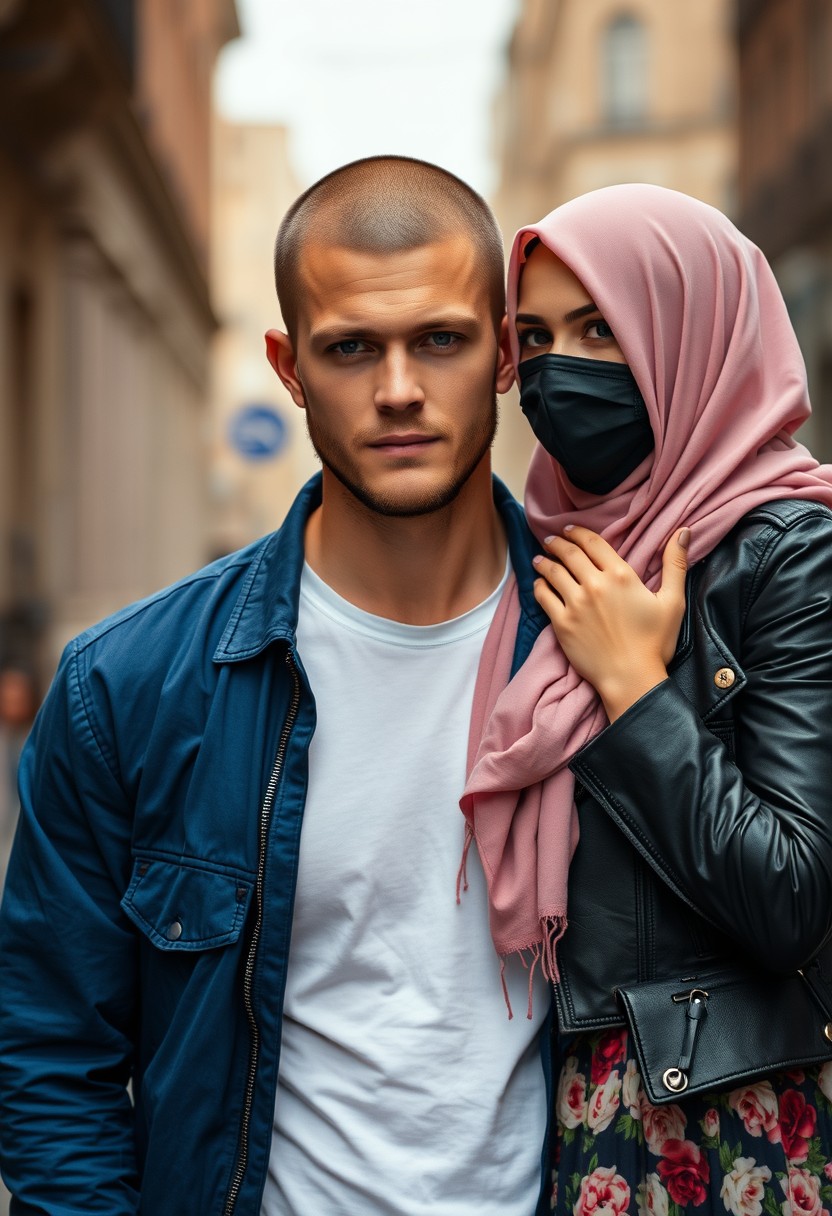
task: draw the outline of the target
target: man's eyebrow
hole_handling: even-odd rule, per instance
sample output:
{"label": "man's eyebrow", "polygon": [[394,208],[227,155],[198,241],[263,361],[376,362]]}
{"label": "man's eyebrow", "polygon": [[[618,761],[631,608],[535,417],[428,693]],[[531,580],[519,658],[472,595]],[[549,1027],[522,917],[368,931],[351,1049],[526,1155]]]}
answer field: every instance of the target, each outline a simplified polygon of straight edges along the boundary
{"label": "man's eyebrow", "polygon": [[[385,330],[369,325],[363,326],[347,320],[343,327],[331,325],[310,331],[310,341],[317,343],[325,343],[352,340],[382,338],[387,336]],[[422,320],[416,322],[411,328],[413,333],[464,329],[470,329],[484,324],[483,318],[474,313],[455,313],[431,317],[427,316]]]}
{"label": "man's eyebrow", "polygon": [[[591,301],[580,307],[565,314],[562,320],[568,324],[586,315],[600,311],[595,303]],[[515,319],[517,322],[521,322],[527,324],[533,324],[545,326],[547,323],[545,319],[537,315],[524,313],[517,313]]]}

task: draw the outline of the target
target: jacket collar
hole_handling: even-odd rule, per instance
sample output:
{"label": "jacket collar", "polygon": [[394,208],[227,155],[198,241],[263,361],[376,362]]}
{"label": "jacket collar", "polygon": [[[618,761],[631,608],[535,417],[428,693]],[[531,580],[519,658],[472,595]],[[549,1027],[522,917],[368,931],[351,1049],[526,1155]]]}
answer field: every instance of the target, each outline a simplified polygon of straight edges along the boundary
{"label": "jacket collar", "polygon": [[[299,587],[304,558],[304,536],[307,519],[322,501],[322,477],[320,473],[306,483],[294,501],[280,529],[265,539],[254,558],[214,656],[215,662],[234,662],[252,658],[273,642],[283,639],[293,645],[298,614]],[[527,526],[522,508],[499,478],[493,477],[494,500],[506,529],[512,566],[517,579],[521,610],[521,617],[513,671],[521,663],[538,633],[547,620],[534,599],[532,588],[535,576],[530,558],[541,550]]]}

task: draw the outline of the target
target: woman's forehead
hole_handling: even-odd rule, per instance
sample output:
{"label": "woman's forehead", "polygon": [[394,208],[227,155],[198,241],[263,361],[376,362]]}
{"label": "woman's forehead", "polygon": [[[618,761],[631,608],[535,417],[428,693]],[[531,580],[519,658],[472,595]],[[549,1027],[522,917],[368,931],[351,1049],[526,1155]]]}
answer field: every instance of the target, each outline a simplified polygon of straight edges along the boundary
{"label": "woman's forehead", "polygon": [[519,287],[519,304],[525,310],[530,307],[532,311],[541,309],[569,311],[591,301],[590,293],[576,274],[568,267],[564,261],[541,242],[534,249],[521,269]]}

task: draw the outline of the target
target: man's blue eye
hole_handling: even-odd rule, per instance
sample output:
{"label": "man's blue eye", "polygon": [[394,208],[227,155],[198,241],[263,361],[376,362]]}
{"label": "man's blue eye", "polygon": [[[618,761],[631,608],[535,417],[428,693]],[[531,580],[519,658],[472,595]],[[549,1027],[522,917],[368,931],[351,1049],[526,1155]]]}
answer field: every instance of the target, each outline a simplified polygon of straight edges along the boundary
{"label": "man's blue eye", "polygon": [[433,345],[440,347],[447,347],[452,345],[456,340],[456,335],[448,332],[438,332],[432,334],[431,338]]}
{"label": "man's blue eye", "polygon": [[359,353],[363,347],[363,343],[359,340],[346,340],[337,343],[335,349],[340,353],[348,355]]}

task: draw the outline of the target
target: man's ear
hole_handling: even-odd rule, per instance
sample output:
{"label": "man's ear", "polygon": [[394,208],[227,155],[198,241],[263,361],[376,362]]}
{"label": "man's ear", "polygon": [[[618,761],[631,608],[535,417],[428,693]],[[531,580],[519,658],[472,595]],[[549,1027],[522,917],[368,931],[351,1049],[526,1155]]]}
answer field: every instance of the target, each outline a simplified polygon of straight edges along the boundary
{"label": "man's ear", "polygon": [[508,318],[504,315],[501,325],[499,336],[498,359],[496,377],[496,391],[500,394],[506,393],[511,387],[515,379],[515,374],[509,338]]}
{"label": "man's ear", "polygon": [[265,333],[266,349],[268,360],[296,405],[302,408],[306,407],[305,393],[297,371],[296,358],[292,342],[288,334],[276,329],[271,329]]}

